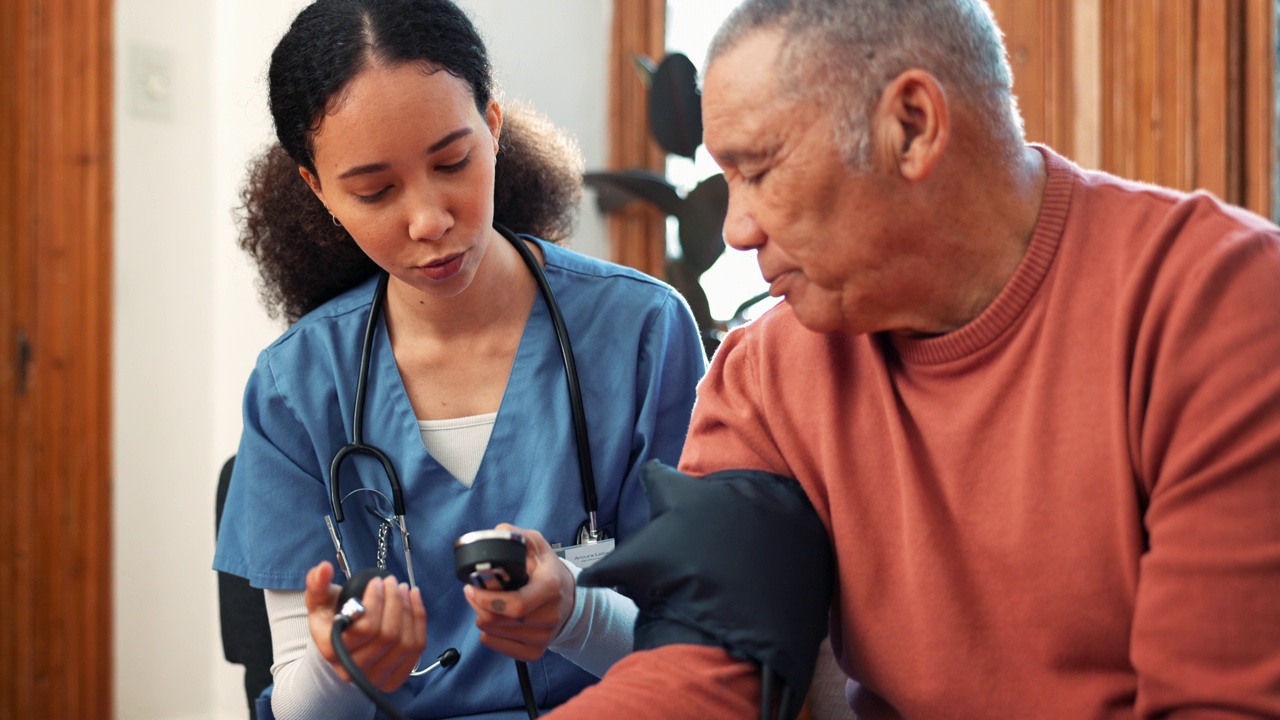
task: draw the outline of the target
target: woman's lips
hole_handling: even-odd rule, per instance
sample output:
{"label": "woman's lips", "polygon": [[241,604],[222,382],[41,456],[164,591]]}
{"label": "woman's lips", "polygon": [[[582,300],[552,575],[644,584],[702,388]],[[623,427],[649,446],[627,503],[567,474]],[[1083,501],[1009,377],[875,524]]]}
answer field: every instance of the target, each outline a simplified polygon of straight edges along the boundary
{"label": "woman's lips", "polygon": [[417,268],[418,271],[429,279],[437,281],[445,280],[457,274],[461,269],[465,253],[459,253],[440,260]]}

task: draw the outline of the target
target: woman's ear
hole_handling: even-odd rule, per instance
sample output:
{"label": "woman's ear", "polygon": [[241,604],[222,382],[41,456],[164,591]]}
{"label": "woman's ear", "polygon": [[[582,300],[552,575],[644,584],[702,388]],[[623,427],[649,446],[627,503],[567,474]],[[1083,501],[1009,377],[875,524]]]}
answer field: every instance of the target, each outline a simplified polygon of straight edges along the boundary
{"label": "woman's ear", "polygon": [[485,118],[493,139],[494,154],[498,154],[503,118],[501,108],[495,100],[491,99],[486,107]]}
{"label": "woman's ear", "polygon": [[908,180],[922,180],[930,174],[948,143],[950,131],[950,110],[945,91],[934,76],[922,70],[912,69],[904,72],[888,84],[882,96],[873,126],[878,128],[884,154],[891,157],[900,174]]}
{"label": "woman's ear", "polygon": [[327,207],[322,189],[318,177],[305,167],[299,165],[298,170],[301,176],[320,201]]}

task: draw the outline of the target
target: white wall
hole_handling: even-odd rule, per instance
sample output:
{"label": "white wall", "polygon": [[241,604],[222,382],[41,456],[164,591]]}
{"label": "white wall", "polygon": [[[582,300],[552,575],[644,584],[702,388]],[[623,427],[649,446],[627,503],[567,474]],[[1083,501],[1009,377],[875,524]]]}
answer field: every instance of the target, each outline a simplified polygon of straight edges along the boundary
{"label": "white wall", "polygon": [[[530,103],[578,140],[588,169],[605,169],[608,153],[606,136],[608,103],[607,68],[611,0],[460,0],[459,4],[468,9],[482,33],[493,58],[499,89],[506,100]],[[594,194],[587,191],[572,248],[604,258],[608,253],[606,221],[594,210]]]}
{"label": "white wall", "polygon": [[[215,575],[210,569],[213,546],[213,500],[217,469],[235,451],[240,430],[240,395],[257,352],[282,330],[258,305],[254,273],[238,249],[232,216],[247,158],[271,140],[263,82],[269,52],[303,0],[116,0],[116,63],[114,397],[115,716],[124,720],[163,718],[244,718],[240,668],[221,660]],[[606,67],[610,0],[461,0],[485,35],[505,97],[534,104],[579,141],[589,169],[603,167],[606,157]],[[138,47],[167,53],[170,61],[169,116],[161,119],[136,113],[132,105],[132,51]],[[604,223],[585,202],[574,248],[600,256],[606,251]]]}
{"label": "white wall", "polygon": [[[115,703],[118,718],[199,717],[211,708],[210,667],[214,637],[207,625],[215,615],[213,579],[207,569],[213,527],[209,513],[213,464],[208,442],[215,422],[208,401],[215,343],[209,324],[214,303],[210,145],[214,123],[210,81],[212,54],[212,8],[207,2],[174,3],[167,0],[127,0],[117,3],[115,164],[114,434]],[[131,52],[141,46],[171,53],[171,108],[168,120],[140,119],[130,109]]]}

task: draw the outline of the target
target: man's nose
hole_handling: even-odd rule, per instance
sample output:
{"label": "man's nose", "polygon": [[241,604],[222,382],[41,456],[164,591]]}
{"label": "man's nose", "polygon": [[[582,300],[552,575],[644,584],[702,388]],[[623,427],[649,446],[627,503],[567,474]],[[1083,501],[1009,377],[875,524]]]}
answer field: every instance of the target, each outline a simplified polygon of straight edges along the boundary
{"label": "man's nose", "polygon": [[724,237],[727,244],[737,250],[748,250],[757,248],[764,242],[764,233],[754,219],[740,195],[731,191],[730,193],[728,209],[724,225]]}

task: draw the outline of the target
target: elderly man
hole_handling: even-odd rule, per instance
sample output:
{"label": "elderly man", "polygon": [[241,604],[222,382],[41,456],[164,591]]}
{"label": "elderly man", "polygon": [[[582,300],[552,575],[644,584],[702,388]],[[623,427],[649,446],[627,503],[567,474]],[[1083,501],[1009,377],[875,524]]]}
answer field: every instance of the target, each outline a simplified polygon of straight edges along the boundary
{"label": "elderly man", "polygon": [[[839,567],[830,634],[859,718],[1280,718],[1280,229],[1204,193],[1184,194],[1082,170],[1046,147],[1025,145],[1000,32],[981,0],[746,0],[720,30],[710,52],[703,97],[706,145],[725,170],[731,193],[725,237],[736,248],[757,250],[761,272],[786,302],[726,339],[701,387],[680,469],[694,475],[749,467],[798,479],[829,532]],[[742,718],[759,712],[754,669],[719,648],[674,644],[635,653],[554,717]]]}

